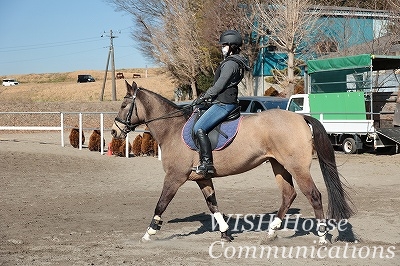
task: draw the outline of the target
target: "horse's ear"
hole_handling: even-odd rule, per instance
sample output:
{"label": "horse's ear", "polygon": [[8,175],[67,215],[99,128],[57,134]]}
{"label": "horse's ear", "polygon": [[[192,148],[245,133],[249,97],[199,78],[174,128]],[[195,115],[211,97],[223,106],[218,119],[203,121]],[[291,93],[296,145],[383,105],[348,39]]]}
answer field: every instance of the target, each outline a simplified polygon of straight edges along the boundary
{"label": "horse's ear", "polygon": [[127,94],[133,95],[134,94],[134,90],[138,88],[137,87],[136,83],[133,82],[132,87],[125,79],[125,82],[127,90]]}
{"label": "horse's ear", "polygon": [[132,86],[131,86],[133,90],[136,90],[137,89],[137,85],[135,81],[133,81],[132,84]]}
{"label": "horse's ear", "polygon": [[133,95],[135,90],[137,90],[137,84],[133,81],[131,86],[125,79],[125,83],[127,88],[127,94]]}
{"label": "horse's ear", "polygon": [[127,86],[127,91],[131,90],[131,85],[126,81],[128,80],[125,80],[126,88]]}

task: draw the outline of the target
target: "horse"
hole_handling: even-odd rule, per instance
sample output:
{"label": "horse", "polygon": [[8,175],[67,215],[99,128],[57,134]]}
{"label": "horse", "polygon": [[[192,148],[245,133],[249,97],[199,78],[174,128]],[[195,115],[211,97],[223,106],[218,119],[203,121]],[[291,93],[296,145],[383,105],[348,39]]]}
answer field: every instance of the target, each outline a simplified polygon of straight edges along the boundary
{"label": "horse", "polygon": [[[230,145],[219,151],[213,151],[215,173],[213,178],[217,178],[242,173],[250,170],[267,161],[271,164],[274,175],[282,194],[282,203],[276,215],[268,227],[267,238],[276,238],[276,231],[280,229],[283,220],[297,194],[293,184],[294,179],[302,193],[306,196],[313,209],[317,222],[317,232],[320,244],[326,244],[327,224],[327,219],[333,219],[337,221],[348,218],[354,214],[351,198],[345,190],[336,166],[334,151],[323,125],[315,118],[280,109],[272,109],[260,113],[243,116],[241,123],[234,140]],[[111,130],[113,138],[125,138],[128,133],[140,125],[145,124],[160,147],[162,156],[162,164],[165,175],[162,191],[154,211],[154,215],[141,240],[150,241],[152,236],[161,228],[162,222],[161,216],[181,186],[187,181],[195,181],[202,192],[208,207],[217,222],[221,236],[221,241],[231,241],[232,238],[228,232],[229,227],[218,207],[215,191],[212,179],[195,173],[193,169],[198,163],[198,152],[187,147],[181,137],[181,131],[189,116],[190,112],[156,93],[138,86],[134,81],[131,85],[126,82],[127,91]],[[314,150],[316,152],[325,184],[327,188],[328,200],[327,217],[325,217],[320,193],[311,177],[310,170]]]}

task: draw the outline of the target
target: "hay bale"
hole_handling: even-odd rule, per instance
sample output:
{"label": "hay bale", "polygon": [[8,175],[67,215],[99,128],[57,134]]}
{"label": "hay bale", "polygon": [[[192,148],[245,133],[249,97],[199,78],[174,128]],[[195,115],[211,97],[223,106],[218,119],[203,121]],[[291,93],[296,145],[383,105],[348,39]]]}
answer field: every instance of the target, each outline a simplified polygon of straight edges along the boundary
{"label": "hay bale", "polygon": [[142,141],[142,137],[139,133],[139,135],[137,135],[132,144],[132,154],[135,156],[140,156],[141,154],[141,147]]}
{"label": "hay bale", "polygon": [[[113,154],[117,156],[124,157],[126,156],[126,140],[124,139],[118,139],[112,138],[111,145],[111,149]],[[132,149],[132,148],[131,144],[127,144],[129,145],[128,149],[128,153],[130,153]]]}
{"label": "hay bale", "polygon": [[[101,137],[100,130],[94,130],[90,137],[89,141],[88,148],[90,151],[101,151]],[[103,138],[103,148],[105,144],[105,141]]]}
{"label": "hay bale", "polygon": [[153,138],[153,156],[157,157],[158,155],[158,145],[157,141]]}
{"label": "hay bale", "polygon": [[[71,131],[69,137],[70,143],[72,147],[77,148],[79,147],[79,129],[76,125]],[[85,137],[83,131],[82,132],[82,145],[83,145],[85,141]]]}
{"label": "hay bale", "polygon": [[150,133],[148,132],[144,132],[143,134],[141,146],[141,154],[144,155],[151,155],[153,148],[153,143],[152,139],[153,139]]}

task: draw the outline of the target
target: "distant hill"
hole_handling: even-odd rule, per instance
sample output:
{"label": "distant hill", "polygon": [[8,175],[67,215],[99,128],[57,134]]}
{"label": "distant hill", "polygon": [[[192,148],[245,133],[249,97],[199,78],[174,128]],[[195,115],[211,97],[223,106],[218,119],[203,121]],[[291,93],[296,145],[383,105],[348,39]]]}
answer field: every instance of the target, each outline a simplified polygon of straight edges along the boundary
{"label": "distant hill", "polygon": [[[92,102],[99,101],[105,73],[104,71],[86,70],[72,72],[58,73],[30,74],[1,76],[1,79],[10,78],[17,79],[20,85],[8,87],[0,86],[0,102],[13,102],[17,101],[28,102]],[[170,78],[163,72],[161,68],[150,68],[148,69],[120,69],[115,71],[124,73],[124,79],[116,79],[117,100],[121,100],[125,94],[126,90],[125,81],[126,79],[130,84],[133,80],[140,86],[160,94],[169,99],[173,99],[173,93],[175,86]],[[111,71],[108,71],[103,101],[110,101],[112,97]],[[77,76],[80,74],[88,74],[93,76],[97,82],[85,83],[77,83]]]}

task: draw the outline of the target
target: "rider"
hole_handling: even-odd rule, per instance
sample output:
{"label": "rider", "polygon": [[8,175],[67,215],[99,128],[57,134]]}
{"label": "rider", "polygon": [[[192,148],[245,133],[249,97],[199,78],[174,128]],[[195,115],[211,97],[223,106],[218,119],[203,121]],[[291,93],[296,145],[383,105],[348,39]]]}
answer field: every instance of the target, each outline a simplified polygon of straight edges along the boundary
{"label": "rider", "polygon": [[238,85],[244,77],[244,70],[250,70],[246,59],[241,55],[239,55],[243,41],[239,32],[235,30],[227,30],[221,34],[219,42],[222,46],[222,52],[224,59],[216,70],[214,78],[213,86],[209,88],[206,92],[195,100],[195,104],[200,104],[209,100],[212,104],[199,119],[195,124],[193,128],[195,136],[199,146],[200,163],[196,168],[196,173],[206,176],[213,175],[215,170],[213,164],[212,150],[208,134],[211,130],[226,118],[238,105]]}

